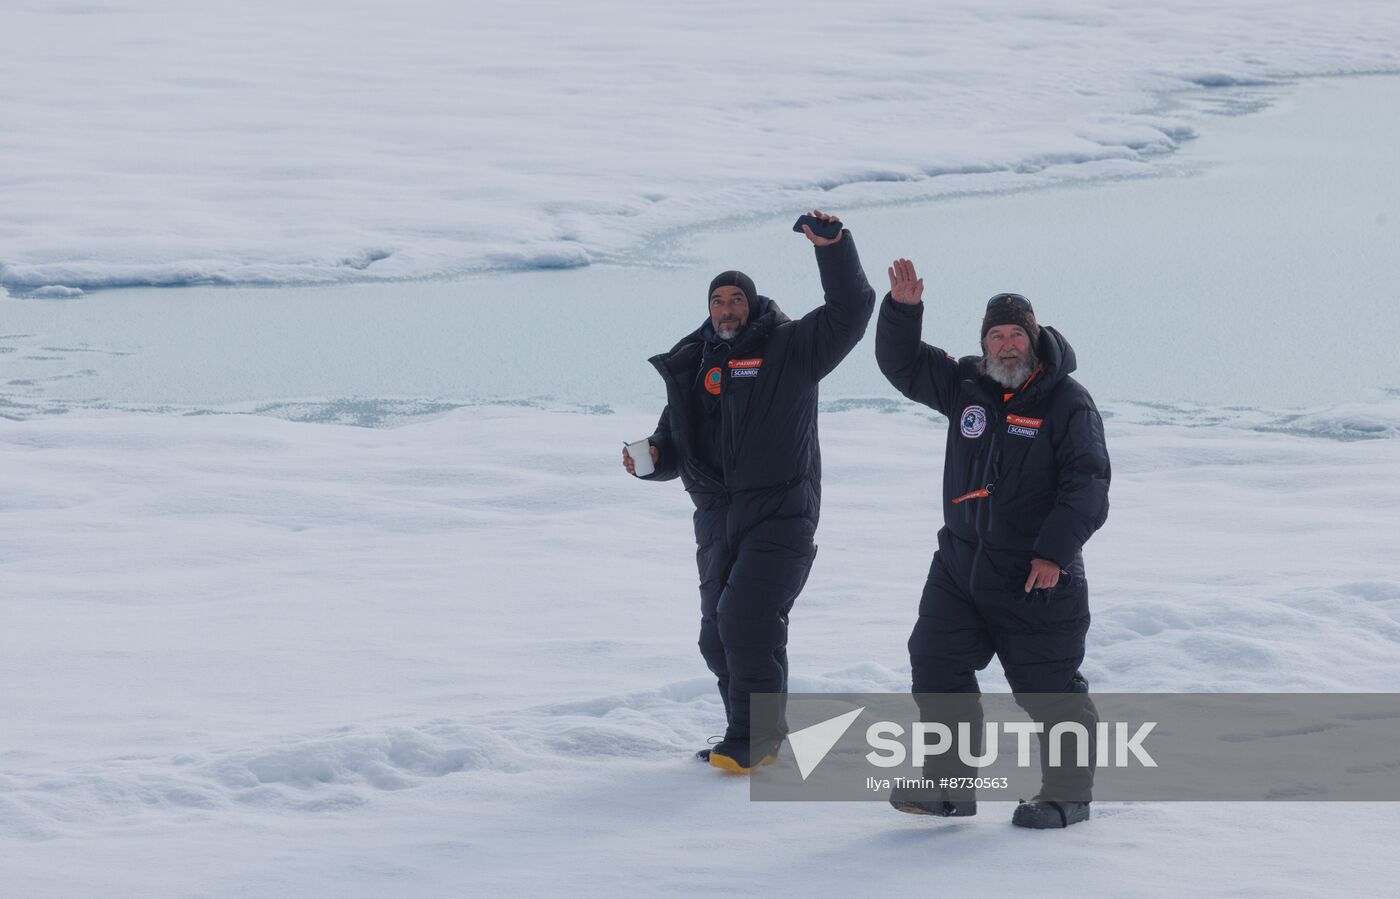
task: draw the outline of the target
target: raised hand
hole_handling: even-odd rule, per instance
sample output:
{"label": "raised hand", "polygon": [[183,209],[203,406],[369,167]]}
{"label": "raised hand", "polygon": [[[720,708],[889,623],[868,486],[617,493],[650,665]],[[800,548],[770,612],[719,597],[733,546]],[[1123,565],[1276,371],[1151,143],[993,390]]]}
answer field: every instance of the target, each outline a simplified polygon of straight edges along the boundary
{"label": "raised hand", "polygon": [[896,259],[888,270],[891,287],[891,297],[898,303],[911,305],[921,303],[924,286],[923,282],[916,274],[913,263],[906,259]]}
{"label": "raised hand", "polygon": [[[820,237],[813,232],[810,226],[803,224],[803,230],[807,238],[816,246],[828,246],[839,242],[843,235],[839,231],[836,237],[831,239]],[[812,210],[808,214],[828,223],[840,222],[837,216],[825,214],[818,210]]]}

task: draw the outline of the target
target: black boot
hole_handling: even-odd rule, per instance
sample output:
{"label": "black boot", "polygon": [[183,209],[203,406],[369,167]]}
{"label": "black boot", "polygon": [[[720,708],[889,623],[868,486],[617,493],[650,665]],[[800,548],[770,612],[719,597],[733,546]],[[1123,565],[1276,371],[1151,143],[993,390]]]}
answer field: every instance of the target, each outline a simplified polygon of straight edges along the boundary
{"label": "black boot", "polygon": [[[695,752],[694,757],[699,760],[708,764],[712,750],[712,748],[706,748]],[[717,744],[723,741],[723,736],[711,736],[708,740],[710,747],[714,747]]]}
{"label": "black boot", "polygon": [[1013,815],[1012,823],[1017,826],[1036,829],[1060,829],[1090,819],[1090,802],[1066,801],[1033,799],[1032,801],[1019,803]]}

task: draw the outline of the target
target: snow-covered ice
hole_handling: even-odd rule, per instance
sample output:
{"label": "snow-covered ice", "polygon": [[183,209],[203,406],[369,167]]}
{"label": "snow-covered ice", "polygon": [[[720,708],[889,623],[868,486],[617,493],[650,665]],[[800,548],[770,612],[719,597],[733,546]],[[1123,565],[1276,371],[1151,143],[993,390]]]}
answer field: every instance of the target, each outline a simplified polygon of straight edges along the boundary
{"label": "snow-covered ice", "polygon": [[97,3],[8,0],[0,12],[0,287],[55,297],[86,289],[142,284],[334,282],[574,265],[636,255],[649,238],[702,221],[808,208],[816,196],[838,207],[1146,171],[1147,161],[1193,134],[1191,124],[1162,97],[1197,86],[1261,83],[1302,75],[1400,71],[1400,18],[1386,0],[1311,0],[1297,3],[1119,0],[910,3],[899,0],[670,3],[639,0],[498,3],[409,0],[402,2],[115,0]]}
{"label": "snow-covered ice", "polygon": [[[394,429],[331,428],[258,416],[65,415],[4,424],[0,434],[0,554],[5,572],[0,639],[0,837],[4,893],[17,896],[132,895],[868,895],[934,887],[947,896],[996,893],[1033,879],[1039,895],[1378,895],[1394,888],[1383,848],[1400,830],[1394,804],[1102,804],[1091,824],[1057,836],[1012,832],[1009,803],[986,803],[978,818],[951,824],[901,816],[878,803],[749,804],[745,784],[688,758],[720,725],[722,711],[694,644],[698,619],[688,501],[678,484],[631,481],[616,460],[619,440],[650,429],[653,409],[584,414],[504,407],[475,407]],[[1366,409],[1367,435],[1337,440],[1336,416],[1297,421],[1289,432],[1215,424],[1179,425],[1161,409],[1107,408],[1115,477],[1111,521],[1086,549],[1095,618],[1084,672],[1101,691],[1395,691],[1400,683],[1400,580],[1392,566],[1400,507],[1400,405]],[[909,405],[897,411],[856,408],[824,413],[825,494],[818,566],[792,617],[793,689],[804,691],[898,691],[908,688],[905,645],[937,528],[942,419]],[[985,686],[1005,690],[994,663]]]}
{"label": "snow-covered ice", "polygon": [[[1386,895],[1397,889],[1386,847],[1400,837],[1400,809],[1388,803],[1100,803],[1092,823],[1057,835],[1015,831],[1005,802],[958,823],[912,819],[876,803],[749,803],[746,784],[689,758],[721,725],[722,709],[698,653],[690,505],[679,485],[628,480],[617,449],[653,428],[659,386],[641,361],[696,323],[686,286],[750,249],[787,309],[816,301],[809,255],[755,240],[751,225],[819,204],[849,214],[874,281],[891,251],[928,260],[940,300],[927,337],[969,351],[976,303],[1012,277],[1071,338],[1105,414],[1115,474],[1109,523],[1086,548],[1094,620],[1084,671],[1097,691],[1397,691],[1400,687],[1400,399],[1387,353],[1395,328],[1393,129],[1383,110],[1350,128],[1347,117],[1391,88],[1307,92],[1304,130],[1234,129],[1221,154],[1187,163],[1217,175],[1107,193],[1011,191],[1161,173],[1210,112],[1259,112],[1299,75],[1400,72],[1400,16],[1383,0],[1217,4],[1194,0],[705,3],[195,2],[6,0],[0,17],[0,326],[0,896],[991,895]],[[792,618],[793,690],[904,691],[909,677],[905,645],[936,534],[943,420],[885,392],[865,344],[823,388],[823,551]],[[590,305],[622,280],[628,295],[669,299],[601,325]],[[604,392],[567,362],[582,348],[610,347],[619,374]],[[1299,157],[1346,162],[1294,173]],[[940,198],[930,211],[887,204]]]}
{"label": "snow-covered ice", "polygon": [[[913,258],[930,286],[929,339],[958,354],[974,348],[981,299],[1007,289],[1031,296],[1042,319],[1063,331],[1086,359],[1080,375],[1097,399],[1196,405],[1326,409],[1375,398],[1400,385],[1400,354],[1376,353],[1352,364],[1359,334],[1400,333],[1400,261],[1394,223],[1400,223],[1400,175],[1390,150],[1400,142],[1400,118],[1376,116],[1375,109],[1400,108],[1400,77],[1310,79],[1297,85],[1195,90],[1190,97],[1226,109],[1255,108],[1250,115],[1195,114],[1202,135],[1151,166],[1153,176],[889,206],[837,208],[853,230],[869,276],[881,288],[884,266],[897,255]],[[0,298],[0,415],[23,417],[89,409],[216,411],[255,409],[301,419],[381,423],[479,402],[544,398],[591,407],[661,402],[661,380],[644,360],[694,328],[703,313],[703,287],[717,270],[743,269],[790,314],[801,315],[821,300],[810,248],[786,214],[686,228],[653,248],[664,264],[619,263],[408,282],[308,286],[139,288],[95,292],[75,299]],[[898,397],[873,364],[840,366],[822,385],[823,397],[845,400]],[[582,347],[595,347],[610,363],[586,374],[576,364]]]}

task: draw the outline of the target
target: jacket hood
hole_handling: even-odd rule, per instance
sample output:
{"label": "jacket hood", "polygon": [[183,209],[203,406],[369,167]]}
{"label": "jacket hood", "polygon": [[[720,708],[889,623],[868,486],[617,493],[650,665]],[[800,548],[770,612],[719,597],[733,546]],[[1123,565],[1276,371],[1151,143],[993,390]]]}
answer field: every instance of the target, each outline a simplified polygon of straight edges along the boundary
{"label": "jacket hood", "polygon": [[1041,375],[1030,386],[1029,395],[1039,395],[1047,393],[1077,369],[1077,360],[1075,352],[1064,336],[1052,327],[1042,325],[1036,352],[1042,367]]}
{"label": "jacket hood", "polygon": [[1053,380],[1057,381],[1070,374],[1077,369],[1077,357],[1072,347],[1060,332],[1050,326],[1041,326],[1041,334],[1037,349],[1037,353],[1046,369],[1047,383],[1052,379],[1048,376],[1053,375]]}

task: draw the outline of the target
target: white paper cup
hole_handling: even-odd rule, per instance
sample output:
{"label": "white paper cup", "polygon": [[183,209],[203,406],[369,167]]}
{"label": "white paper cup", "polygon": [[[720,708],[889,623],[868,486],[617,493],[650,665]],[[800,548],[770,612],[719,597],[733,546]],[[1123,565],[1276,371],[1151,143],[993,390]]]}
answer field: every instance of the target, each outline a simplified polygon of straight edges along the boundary
{"label": "white paper cup", "polygon": [[645,439],[627,445],[626,450],[629,457],[634,461],[635,475],[639,477],[644,477],[653,473],[655,468],[650,451],[649,439]]}

